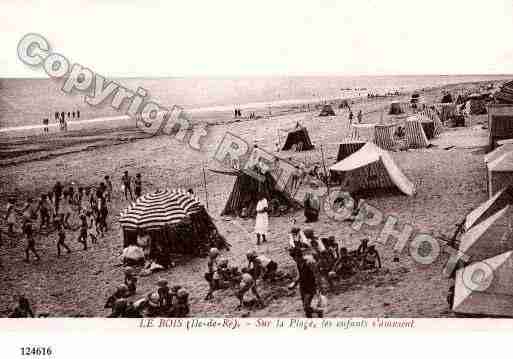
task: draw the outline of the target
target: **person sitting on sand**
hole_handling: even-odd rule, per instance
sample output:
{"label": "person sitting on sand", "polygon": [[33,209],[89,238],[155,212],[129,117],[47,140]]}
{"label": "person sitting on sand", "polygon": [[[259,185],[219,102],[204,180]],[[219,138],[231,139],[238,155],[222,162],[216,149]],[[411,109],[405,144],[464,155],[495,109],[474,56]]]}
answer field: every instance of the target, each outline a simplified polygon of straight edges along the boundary
{"label": "person sitting on sand", "polygon": [[112,312],[108,316],[108,318],[143,318],[139,311],[134,305],[133,303],[129,301],[125,298],[118,298],[112,306]]}
{"label": "person sitting on sand", "polygon": [[236,309],[242,308],[244,304],[244,296],[250,289],[256,298],[259,304],[262,306],[263,302],[260,296],[256,287],[256,282],[252,275],[249,273],[249,269],[245,267],[240,271],[242,272],[241,281],[239,285],[239,289],[236,294],[236,296],[239,300],[239,304]]}
{"label": "person sitting on sand", "polygon": [[135,277],[134,268],[129,266],[125,268],[124,273],[124,284],[127,286],[128,290],[128,296],[133,296],[136,292],[137,283],[137,279],[136,275]]}
{"label": "person sitting on sand", "polygon": [[174,299],[172,307],[170,314],[172,317],[179,318],[183,318],[187,316],[190,312],[189,297],[189,293],[183,288],[178,288],[175,292]]}
{"label": "person sitting on sand", "polygon": [[25,296],[21,295],[17,297],[17,305],[9,316],[9,318],[34,318],[34,314],[32,309],[28,300]]}
{"label": "person sitting on sand", "polygon": [[256,281],[261,277],[263,281],[273,279],[276,274],[278,266],[276,262],[263,255],[257,255],[256,251],[252,251],[246,254],[248,264],[249,272]]}
{"label": "person sitting on sand", "polygon": [[381,268],[381,261],[380,256],[377,250],[374,245],[370,245],[372,246],[369,246],[365,255],[363,259],[363,269],[377,269]]}
{"label": "person sitting on sand", "polygon": [[[318,221],[320,210],[320,201],[317,195],[311,192],[306,192],[303,202],[304,208],[305,223],[309,223]],[[312,186],[316,186],[313,183]]]}
{"label": "person sitting on sand", "polygon": [[306,237],[304,233],[301,229],[297,227],[293,227],[290,232],[289,237],[289,251],[295,248],[309,248],[310,246],[310,242]]}
{"label": "person sitting on sand", "polygon": [[346,247],[341,247],[339,253],[338,259],[333,266],[330,272],[330,276],[339,276],[343,278],[347,278],[354,273],[354,269],[352,265],[352,262]]}

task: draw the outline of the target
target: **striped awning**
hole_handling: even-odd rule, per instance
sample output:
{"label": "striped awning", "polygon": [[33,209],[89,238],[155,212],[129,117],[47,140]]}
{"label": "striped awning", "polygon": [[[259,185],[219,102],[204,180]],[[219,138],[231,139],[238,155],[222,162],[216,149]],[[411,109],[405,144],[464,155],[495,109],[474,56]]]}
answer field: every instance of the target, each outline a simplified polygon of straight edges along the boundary
{"label": "striped awning", "polygon": [[183,190],[159,190],[144,195],[128,208],[121,212],[119,221],[122,229],[152,229],[179,223],[190,213],[199,207],[201,204],[194,196]]}

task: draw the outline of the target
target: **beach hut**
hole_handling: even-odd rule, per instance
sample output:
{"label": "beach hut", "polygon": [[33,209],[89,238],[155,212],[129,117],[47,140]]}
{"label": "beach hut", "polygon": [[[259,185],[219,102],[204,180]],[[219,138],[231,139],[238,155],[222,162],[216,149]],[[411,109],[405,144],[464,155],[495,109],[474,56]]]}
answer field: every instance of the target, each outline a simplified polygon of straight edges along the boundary
{"label": "beach hut", "polygon": [[502,145],[501,145],[485,155],[484,157],[484,161],[486,165],[487,165],[492,162],[506,154],[513,151],[513,143],[507,143]]}
{"label": "beach hut", "polygon": [[351,128],[350,141],[356,141],[373,142],[381,148],[387,150],[392,150],[395,148],[394,133],[394,129],[395,125],[391,124],[390,125],[384,124],[351,124]]}
{"label": "beach hut", "polygon": [[344,108],[350,109],[350,105],[348,100],[344,99],[343,101],[342,99],[339,105],[339,109],[346,109]]}
{"label": "beach hut", "polygon": [[407,143],[409,148],[424,148],[429,146],[429,142],[421,122],[417,117],[409,117],[405,122],[405,132]]}
{"label": "beach hut", "polygon": [[475,263],[459,269],[456,273],[453,305],[452,310],[456,313],[475,316],[504,316],[509,317],[513,316],[513,270],[513,251],[507,251],[486,259],[479,263]]}
{"label": "beach hut", "polygon": [[497,141],[511,139],[513,139],[513,105],[493,104],[495,105],[489,105],[488,110],[488,118],[489,140],[489,149],[492,150],[497,147]]}
{"label": "beach hut", "polygon": [[499,191],[493,196],[466,215],[464,223],[464,230],[465,232],[469,230],[494,214],[508,205],[513,205],[513,187],[507,187]]}
{"label": "beach hut", "polygon": [[508,186],[513,185],[513,152],[507,152],[491,162],[487,164],[488,172],[488,182],[489,196],[491,197],[503,188]]}
{"label": "beach hut", "polygon": [[[426,133],[426,126],[424,123],[431,123],[427,126],[432,127],[432,138],[438,137],[443,131],[443,125],[437,110],[433,108],[428,108],[421,111],[416,114],[416,115],[411,117],[416,117],[422,123]],[[428,136],[427,132],[425,136]]]}
{"label": "beach hut", "polygon": [[400,102],[393,102],[390,104],[389,115],[398,115],[404,113]]}
{"label": "beach hut", "polygon": [[301,204],[284,191],[279,190],[276,186],[276,182],[270,173],[265,173],[265,181],[260,181],[253,177],[239,170],[228,170],[226,171],[214,169],[209,170],[215,173],[232,176],[236,178],[234,185],[227,201],[221,214],[223,216],[256,217],[256,205],[263,193],[270,202],[275,202],[279,207],[284,206],[288,209],[297,209],[301,207]]}
{"label": "beach hut", "polygon": [[314,149],[314,146],[311,141],[308,131],[304,126],[288,132],[286,140],[282,150],[285,151],[292,149],[299,151],[306,151]]}
{"label": "beach hut", "polygon": [[492,214],[487,218],[478,223],[471,226],[469,230],[462,234],[459,240],[459,252],[468,256],[463,261],[469,263],[483,260],[500,254],[506,251],[513,250],[513,241],[511,223],[513,205],[506,205],[505,207]]}
{"label": "beach hut", "polygon": [[335,112],[330,104],[327,104],[323,105],[320,114],[319,112],[319,116],[323,116],[321,117],[328,116],[334,116],[336,115]]}
{"label": "beach hut", "polygon": [[381,149],[373,143],[367,142],[361,149],[330,167],[330,171],[337,172],[343,175],[344,178],[358,186],[360,190],[384,188],[394,188],[398,189],[405,194],[411,196],[415,193],[414,185],[403,173],[387,151]]}
{"label": "beach hut", "polygon": [[149,256],[160,264],[166,266],[170,263],[170,255],[174,253],[201,256],[206,255],[211,247],[225,248],[229,246],[219,233],[209,214],[199,200],[187,192],[180,190],[169,190],[165,189],[149,193],[142,196],[128,208],[121,213],[119,222],[123,232],[123,248],[132,245],[137,245],[137,237],[141,234],[147,234],[151,239],[149,246]]}

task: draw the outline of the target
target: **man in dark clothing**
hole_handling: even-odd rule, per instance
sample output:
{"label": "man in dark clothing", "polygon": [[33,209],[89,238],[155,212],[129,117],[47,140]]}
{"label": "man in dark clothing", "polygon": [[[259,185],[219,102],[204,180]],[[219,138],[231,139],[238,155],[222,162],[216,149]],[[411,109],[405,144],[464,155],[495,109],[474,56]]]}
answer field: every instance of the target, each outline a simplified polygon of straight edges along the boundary
{"label": "man in dark clothing", "polygon": [[29,301],[25,297],[21,295],[18,299],[18,304],[13,311],[11,315],[9,315],[9,318],[23,318],[34,317],[34,314],[31,308]]}
{"label": "man in dark clothing", "polygon": [[322,317],[322,311],[318,311],[312,308],[312,301],[315,295],[318,294],[321,287],[321,281],[319,269],[317,263],[311,254],[305,253],[307,254],[299,254],[294,257],[296,261],[299,274],[299,288],[305,314],[307,318],[312,318],[314,311],[318,317]]}
{"label": "man in dark clothing", "polygon": [[78,242],[82,243],[84,247],[84,250],[87,250],[87,242],[88,228],[89,228],[86,216],[82,214],[80,217],[81,222],[80,227],[80,231],[78,239]]}

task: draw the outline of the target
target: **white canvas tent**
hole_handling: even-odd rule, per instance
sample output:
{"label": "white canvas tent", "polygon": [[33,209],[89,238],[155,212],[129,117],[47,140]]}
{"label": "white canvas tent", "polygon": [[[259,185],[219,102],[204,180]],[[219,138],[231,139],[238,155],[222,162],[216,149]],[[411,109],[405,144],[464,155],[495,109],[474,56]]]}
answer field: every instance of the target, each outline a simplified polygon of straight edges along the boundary
{"label": "white canvas tent", "polygon": [[509,317],[513,316],[513,272],[511,269],[513,266],[513,252],[509,251],[487,259],[479,263],[475,263],[458,270],[456,274],[453,307],[453,311],[457,313],[484,316],[505,316]]}
{"label": "white canvas tent", "polygon": [[495,194],[493,197],[486,201],[476,208],[466,216],[464,226],[464,230],[467,231],[472,227],[480,223],[508,205],[513,205],[513,187],[507,187],[509,188],[504,188]]}
{"label": "white canvas tent", "polygon": [[512,224],[511,223],[513,206],[508,205],[503,208],[478,224],[473,226],[461,236],[460,241],[459,251],[469,257],[464,262],[471,262],[480,261],[492,257],[509,250],[513,250]]}
{"label": "white canvas tent", "polygon": [[484,161],[486,164],[490,163],[499,158],[503,155],[509,152],[513,152],[513,144],[505,144],[498,147],[484,156]]}
{"label": "white canvas tent", "polygon": [[357,185],[362,189],[385,188],[396,187],[405,194],[411,196],[416,192],[413,183],[405,176],[401,170],[395,163],[390,154],[386,151],[381,149],[373,143],[369,142],[359,150],[341,161],[330,167],[331,171],[344,173],[351,178],[354,178]]}
{"label": "white canvas tent", "polygon": [[487,164],[488,170],[488,182],[489,196],[491,197],[503,188],[508,186],[513,185],[513,152],[507,152],[491,162]]}

